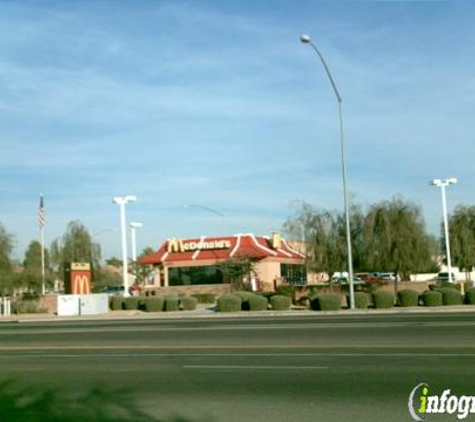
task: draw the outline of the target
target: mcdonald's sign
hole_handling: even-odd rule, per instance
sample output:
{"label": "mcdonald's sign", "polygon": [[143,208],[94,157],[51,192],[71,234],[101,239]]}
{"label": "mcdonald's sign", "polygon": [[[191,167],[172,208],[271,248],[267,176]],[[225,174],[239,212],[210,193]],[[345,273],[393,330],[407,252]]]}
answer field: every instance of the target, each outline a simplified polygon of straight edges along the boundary
{"label": "mcdonald's sign", "polygon": [[65,280],[65,288],[66,294],[91,294],[91,270],[90,263],[71,263],[66,267]]}
{"label": "mcdonald's sign", "polygon": [[170,253],[191,252],[199,250],[207,250],[228,249],[231,247],[231,243],[228,239],[220,240],[214,240],[206,241],[202,240],[196,241],[184,241],[181,239],[176,238],[172,238],[168,240],[167,252]]}
{"label": "mcdonald's sign", "polygon": [[184,252],[184,247],[183,242],[181,239],[175,238],[171,238],[173,239],[169,239],[168,243],[168,247],[167,249],[169,253],[178,252],[176,253],[183,252]]}

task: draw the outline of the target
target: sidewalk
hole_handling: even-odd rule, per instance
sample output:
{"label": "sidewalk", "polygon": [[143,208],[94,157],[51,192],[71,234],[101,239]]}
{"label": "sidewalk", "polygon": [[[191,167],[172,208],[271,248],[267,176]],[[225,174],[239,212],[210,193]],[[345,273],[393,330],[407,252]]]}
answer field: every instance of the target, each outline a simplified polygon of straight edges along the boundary
{"label": "sidewalk", "polygon": [[244,311],[232,313],[220,313],[215,311],[212,305],[200,305],[196,310],[190,311],[164,312],[147,312],[135,310],[110,311],[106,314],[74,316],[59,316],[51,314],[23,314],[13,315],[6,317],[0,317],[0,323],[48,322],[63,321],[93,321],[122,320],[157,319],[182,319],[205,318],[235,318],[295,316],[341,316],[374,315],[385,315],[447,313],[475,313],[475,306],[471,305],[446,306],[436,307],[410,307],[404,308],[396,307],[388,309],[354,309],[356,310],[343,309],[339,311],[316,311],[300,308],[296,308],[286,311]]}

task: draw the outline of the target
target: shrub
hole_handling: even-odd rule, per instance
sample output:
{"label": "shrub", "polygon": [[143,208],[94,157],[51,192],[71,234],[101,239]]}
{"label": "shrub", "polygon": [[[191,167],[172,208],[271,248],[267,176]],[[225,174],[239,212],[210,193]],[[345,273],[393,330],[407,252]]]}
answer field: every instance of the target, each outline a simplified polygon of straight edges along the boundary
{"label": "shrub", "polygon": [[164,307],[164,299],[156,296],[154,297],[148,296],[150,297],[145,298],[144,303],[144,305],[145,311],[150,312],[158,312],[163,311]]}
{"label": "shrub", "polygon": [[250,299],[255,296],[255,294],[251,292],[245,291],[239,291],[233,294],[241,298],[241,310],[245,310],[246,311],[250,310]]}
{"label": "shrub", "polygon": [[466,290],[466,303],[471,305],[475,305],[475,287],[473,287]]}
{"label": "shrub", "polygon": [[180,299],[180,304],[182,309],[186,311],[188,311],[195,310],[197,306],[198,300],[197,298],[193,297],[184,297]]}
{"label": "shrub", "polygon": [[288,296],[278,295],[274,295],[270,297],[270,302],[272,309],[276,310],[277,311],[285,310],[289,310],[291,306],[291,300]]}
{"label": "shrub", "polygon": [[179,311],[180,307],[180,298],[174,295],[170,295],[165,297],[164,302],[164,309],[166,312],[175,311]]}
{"label": "shrub", "polygon": [[198,303],[209,304],[215,303],[216,299],[216,295],[211,293],[195,293],[197,294],[192,294],[191,296],[197,299]]}
{"label": "shrub", "polygon": [[38,301],[27,300],[25,301],[16,301],[11,304],[11,314],[28,314],[43,313],[47,313],[46,309],[40,307]]}
{"label": "shrub", "polygon": [[268,302],[267,298],[264,297],[256,294],[253,294],[249,299],[248,301],[249,305],[249,310],[252,311],[262,311],[267,309],[268,307]]}
{"label": "shrub", "polygon": [[438,289],[441,294],[442,292],[443,298],[442,296],[443,304],[444,306],[459,305],[463,304],[463,298],[459,291],[453,288],[449,287],[446,287]]}
{"label": "shrub", "polygon": [[[355,292],[354,296],[355,298],[355,307],[358,309],[367,309],[369,305],[369,302],[370,298],[368,294],[364,292]],[[348,303],[350,303],[350,300],[348,296]]]}
{"label": "shrub", "polygon": [[328,311],[337,310],[341,310],[341,296],[338,294],[330,294],[328,295],[324,295],[318,296],[311,300],[311,308],[314,310]]}
{"label": "shrub", "polygon": [[295,296],[295,292],[296,290],[294,286],[289,285],[287,286],[278,286],[275,290],[275,294],[289,297],[293,300]]}
{"label": "shrub", "polygon": [[111,310],[122,310],[123,308],[123,304],[124,298],[121,296],[115,295],[110,297],[110,306]]}
{"label": "shrub", "polygon": [[373,302],[376,309],[385,309],[392,308],[394,305],[394,295],[393,293],[381,290],[380,290],[373,292]]}
{"label": "shrub", "polygon": [[126,297],[124,300],[124,308],[127,310],[138,310],[139,308],[140,299],[139,297],[135,297],[131,296],[133,297]]}
{"label": "shrub", "polygon": [[227,294],[218,298],[218,311],[221,312],[237,312],[241,310],[241,299],[239,296],[232,294]]}
{"label": "shrub", "polygon": [[403,307],[414,307],[418,306],[419,302],[419,294],[417,291],[409,289],[405,289],[398,292],[398,301],[400,306]]}
{"label": "shrub", "polygon": [[452,283],[447,281],[443,281],[440,285],[439,287],[442,288],[450,288],[456,290],[460,292],[461,290],[461,284],[459,283]]}
{"label": "shrub", "polygon": [[422,300],[425,306],[429,307],[433,307],[442,306],[443,302],[443,296],[441,292],[434,290],[426,290],[422,295]]}

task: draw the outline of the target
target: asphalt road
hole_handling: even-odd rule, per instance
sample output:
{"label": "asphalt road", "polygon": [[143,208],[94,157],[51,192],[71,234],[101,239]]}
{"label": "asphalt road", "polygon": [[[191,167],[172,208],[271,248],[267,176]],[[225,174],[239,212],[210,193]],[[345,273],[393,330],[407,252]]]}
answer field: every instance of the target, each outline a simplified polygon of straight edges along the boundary
{"label": "asphalt road", "polygon": [[[414,314],[269,317],[87,321],[44,323],[0,323],[0,380],[14,380],[0,388],[0,420],[29,420],[9,409],[22,393],[34,398],[49,390],[49,400],[63,410],[74,404],[86,407],[94,414],[113,405],[138,412],[126,420],[138,420],[142,410],[154,420],[169,420],[178,414],[185,422],[206,421],[411,421],[406,404],[411,390],[422,381],[441,393],[446,388],[459,395],[475,395],[475,314],[438,313],[434,314]],[[457,420],[456,416],[444,415],[430,420]]]}

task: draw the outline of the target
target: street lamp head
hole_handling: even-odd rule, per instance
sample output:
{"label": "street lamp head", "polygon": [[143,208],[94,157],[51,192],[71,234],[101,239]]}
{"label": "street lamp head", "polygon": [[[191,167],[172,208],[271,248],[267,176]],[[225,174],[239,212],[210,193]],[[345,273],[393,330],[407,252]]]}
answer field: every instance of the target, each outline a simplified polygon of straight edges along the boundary
{"label": "street lamp head", "polygon": [[303,43],[311,43],[311,38],[306,34],[301,34],[300,37],[300,41]]}
{"label": "street lamp head", "polygon": [[142,228],[143,226],[143,224],[139,222],[130,222],[130,227],[135,229],[136,228]]}
{"label": "street lamp head", "polygon": [[442,184],[442,180],[440,179],[433,179],[429,181],[429,184],[433,186],[441,186]]}
{"label": "street lamp head", "polygon": [[118,205],[124,205],[130,202],[134,202],[137,200],[136,196],[130,195],[128,195],[124,197],[115,197],[113,198],[113,202]]}
{"label": "street lamp head", "polygon": [[456,184],[458,181],[458,179],[454,177],[447,179],[447,182],[450,184]]}
{"label": "street lamp head", "polygon": [[135,202],[137,200],[136,196],[132,195],[128,195],[124,197],[124,199],[126,203],[131,202]]}

